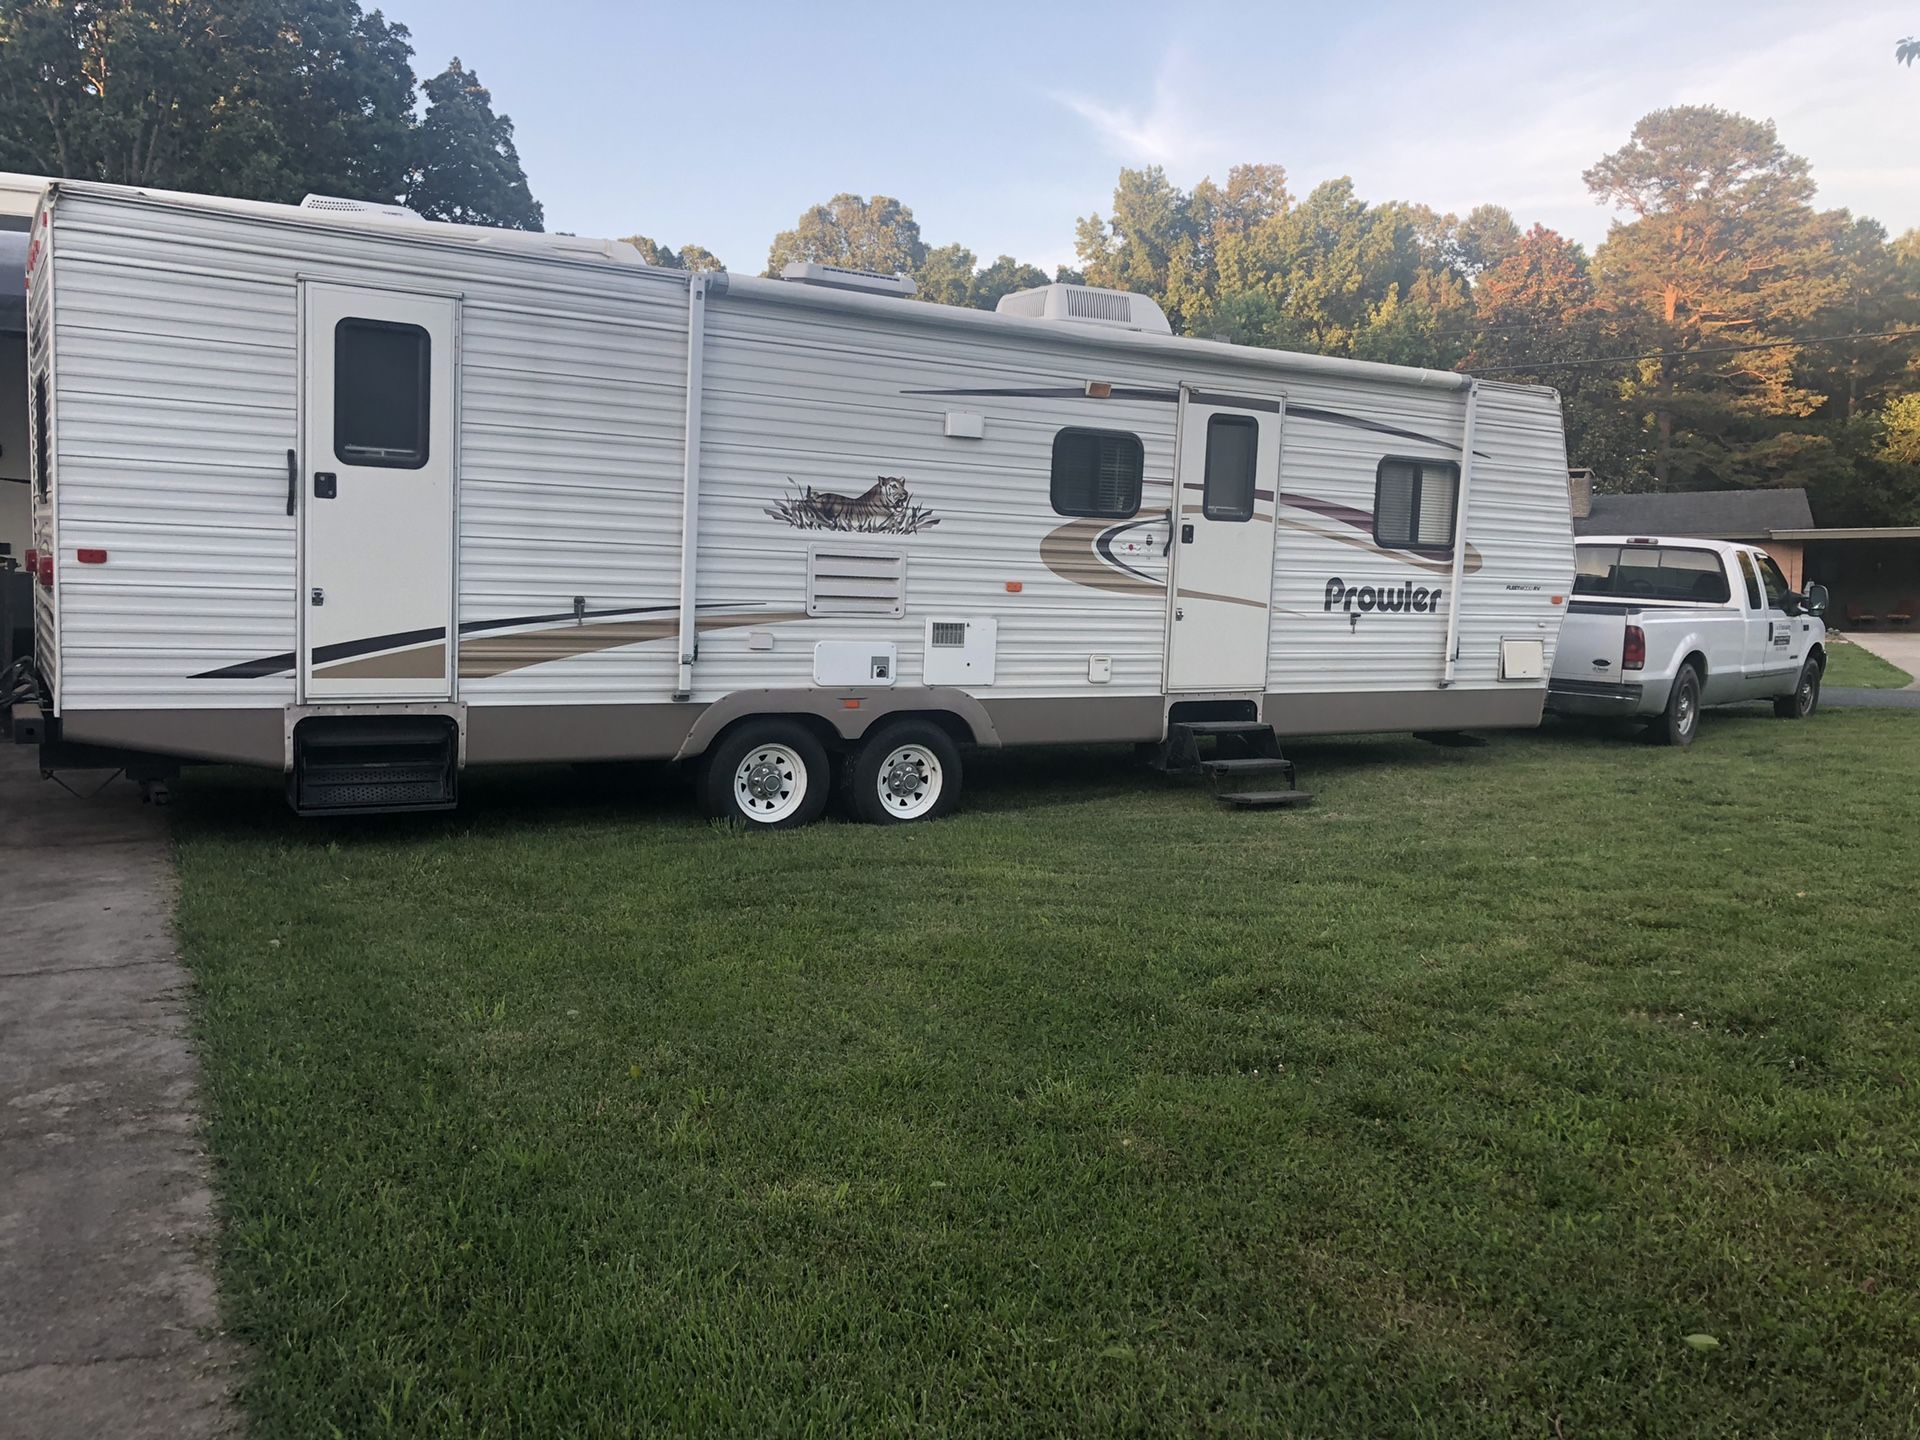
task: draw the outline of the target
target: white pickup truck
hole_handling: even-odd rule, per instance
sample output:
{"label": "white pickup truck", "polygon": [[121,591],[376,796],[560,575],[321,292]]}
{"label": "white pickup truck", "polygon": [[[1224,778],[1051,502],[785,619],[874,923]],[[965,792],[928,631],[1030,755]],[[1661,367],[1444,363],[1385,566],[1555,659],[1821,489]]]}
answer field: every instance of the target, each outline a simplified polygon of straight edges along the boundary
{"label": "white pickup truck", "polygon": [[1651,736],[1662,743],[1684,746],[1692,742],[1702,707],[1758,699],[1772,699],[1777,716],[1802,720],[1815,713],[1825,662],[1825,587],[1813,584],[1805,595],[1791,590],[1771,556],[1753,546],[1688,538],[1582,537],[1576,543],[1576,577],[1549,684],[1546,708],[1559,715],[1645,718]]}

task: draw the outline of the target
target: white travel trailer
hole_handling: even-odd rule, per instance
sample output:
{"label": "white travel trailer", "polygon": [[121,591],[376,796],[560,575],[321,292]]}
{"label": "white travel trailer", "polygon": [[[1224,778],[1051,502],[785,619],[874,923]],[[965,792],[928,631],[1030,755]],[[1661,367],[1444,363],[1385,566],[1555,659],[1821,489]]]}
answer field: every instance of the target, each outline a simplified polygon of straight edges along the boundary
{"label": "white travel trailer", "polygon": [[34,216],[29,272],[38,677],[15,728],[55,746],[283,769],[299,810],[446,806],[463,765],[659,758],[699,761],[712,811],[773,826],[812,819],[837,774],[860,814],[893,822],[941,815],[958,797],[961,745],[1147,741],[1193,761],[1198,734],[1247,736],[1251,753],[1216,772],[1278,768],[1276,735],[1535,726],[1573,569],[1562,420],[1553,392],[1441,373],[1176,338],[1146,298],[1066,285],[1009,296],[994,315],[901,299],[898,281],[815,266],[782,280],[652,269],[626,244],[445,225],[346,201],[279,206],[59,182]]}

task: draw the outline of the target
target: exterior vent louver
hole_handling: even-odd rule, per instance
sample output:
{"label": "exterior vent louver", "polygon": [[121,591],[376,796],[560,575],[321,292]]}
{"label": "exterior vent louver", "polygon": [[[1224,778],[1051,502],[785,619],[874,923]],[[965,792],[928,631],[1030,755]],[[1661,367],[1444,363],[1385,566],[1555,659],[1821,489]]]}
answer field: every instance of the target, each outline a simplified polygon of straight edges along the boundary
{"label": "exterior vent louver", "polygon": [[966,642],[966,622],[948,622],[934,621],[931,626],[931,646],[943,648],[964,646]]}
{"label": "exterior vent louver", "polygon": [[1125,323],[1131,319],[1130,296],[1111,292],[1075,288],[1067,292],[1067,314],[1073,318],[1090,319],[1114,323]]}
{"label": "exterior vent louver", "polygon": [[904,614],[905,555],[834,547],[816,547],[809,551],[807,583],[807,614],[819,617],[898,617]]}

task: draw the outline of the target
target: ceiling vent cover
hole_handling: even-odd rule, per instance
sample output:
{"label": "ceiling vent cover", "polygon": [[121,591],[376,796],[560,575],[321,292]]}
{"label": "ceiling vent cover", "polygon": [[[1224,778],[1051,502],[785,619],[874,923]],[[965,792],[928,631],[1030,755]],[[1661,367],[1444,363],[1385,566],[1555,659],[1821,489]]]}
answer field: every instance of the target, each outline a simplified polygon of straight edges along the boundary
{"label": "ceiling vent cover", "polygon": [[1172,329],[1160,307],[1147,296],[1117,290],[1073,284],[1059,283],[1011,293],[1003,297],[996,306],[997,313],[1035,318],[1104,325],[1147,333],[1169,335]]}

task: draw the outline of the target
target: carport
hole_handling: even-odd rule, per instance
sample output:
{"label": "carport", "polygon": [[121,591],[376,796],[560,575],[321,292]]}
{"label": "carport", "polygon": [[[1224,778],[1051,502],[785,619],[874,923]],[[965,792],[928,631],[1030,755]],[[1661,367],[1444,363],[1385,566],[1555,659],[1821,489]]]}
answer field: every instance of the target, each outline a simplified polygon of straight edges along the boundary
{"label": "carport", "polygon": [[[1806,581],[1825,584],[1831,594],[1827,622],[1840,630],[1868,629],[1913,630],[1920,617],[1920,526],[1834,527],[1773,531],[1776,540],[1801,542]],[[1903,621],[1889,618],[1901,613],[1913,618]]]}

